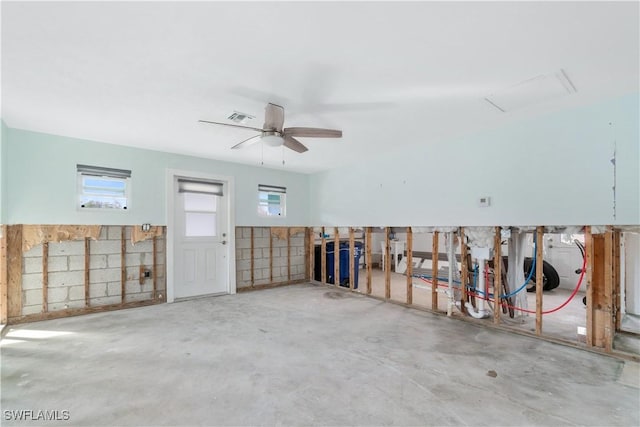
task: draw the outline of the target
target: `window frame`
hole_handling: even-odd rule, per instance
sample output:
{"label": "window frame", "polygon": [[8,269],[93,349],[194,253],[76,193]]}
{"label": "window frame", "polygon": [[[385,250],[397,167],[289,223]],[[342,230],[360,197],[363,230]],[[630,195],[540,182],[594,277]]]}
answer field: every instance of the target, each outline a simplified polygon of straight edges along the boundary
{"label": "window frame", "polygon": [[[183,219],[182,224],[182,234],[185,240],[190,240],[219,239],[219,223],[218,200],[220,195],[212,193],[207,193],[191,192],[187,191],[182,193],[182,215]],[[192,235],[188,234],[188,220],[189,214],[194,214],[213,215],[214,219],[214,234],[210,235],[204,235],[200,234],[196,235]],[[213,197],[215,208],[215,210],[191,209],[187,209],[187,200],[188,194],[200,194]]]}
{"label": "window frame", "polygon": [[[93,166],[82,165],[78,164],[76,171],[76,209],[79,211],[126,212],[131,211],[131,170],[116,169]],[[124,183],[124,197],[118,197],[106,195],[99,197],[110,199],[125,199],[125,203],[123,207],[91,206],[84,206],[83,200],[91,193],[87,192],[85,186],[85,178],[92,178],[106,181]]]}
{"label": "window frame", "polygon": [[[258,200],[257,211],[259,216],[267,218],[286,218],[286,187],[258,184]],[[269,209],[270,205],[268,199],[271,195],[275,195],[279,196],[279,201],[278,206],[280,210],[280,214],[273,214],[269,213]],[[262,199],[262,198],[263,193],[267,198],[266,204]]]}

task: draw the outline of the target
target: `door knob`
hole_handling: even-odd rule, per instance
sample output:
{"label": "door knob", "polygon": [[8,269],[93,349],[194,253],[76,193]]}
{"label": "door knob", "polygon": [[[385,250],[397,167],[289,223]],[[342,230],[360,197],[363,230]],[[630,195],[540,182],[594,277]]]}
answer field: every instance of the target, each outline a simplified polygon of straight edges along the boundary
{"label": "door knob", "polygon": [[226,243],[226,240],[224,240],[220,243],[222,243],[222,245],[226,245],[227,241]]}

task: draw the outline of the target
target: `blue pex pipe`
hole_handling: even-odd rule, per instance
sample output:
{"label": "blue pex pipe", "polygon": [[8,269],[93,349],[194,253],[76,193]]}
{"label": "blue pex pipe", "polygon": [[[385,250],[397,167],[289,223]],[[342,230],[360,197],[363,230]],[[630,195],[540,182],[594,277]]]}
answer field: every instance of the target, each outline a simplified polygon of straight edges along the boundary
{"label": "blue pex pipe", "polygon": [[[513,291],[508,294],[500,295],[500,299],[508,298],[517,294],[525,288],[528,283],[531,279],[536,265],[536,261],[537,243],[534,237],[534,254],[532,258],[532,263],[528,278],[525,281],[517,290]],[[473,287],[469,289],[482,295],[487,296],[485,292],[478,291],[475,287],[476,283],[476,274],[478,269],[477,266],[474,270],[474,280]],[[489,294],[488,293],[489,297],[493,297],[493,294]]]}

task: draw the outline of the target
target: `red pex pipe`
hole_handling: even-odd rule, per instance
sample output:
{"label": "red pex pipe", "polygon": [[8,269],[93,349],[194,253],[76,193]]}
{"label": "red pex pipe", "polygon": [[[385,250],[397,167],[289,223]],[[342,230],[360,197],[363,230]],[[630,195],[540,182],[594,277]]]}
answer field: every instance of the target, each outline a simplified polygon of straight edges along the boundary
{"label": "red pex pipe", "polygon": [[[580,276],[578,280],[577,284],[572,293],[566,301],[554,309],[548,310],[542,312],[542,315],[551,314],[560,310],[566,306],[575,296],[579,290],[583,280],[586,269],[587,257],[586,259],[586,255],[583,259],[583,263]],[[524,312],[529,313],[535,314],[537,312],[534,310],[530,310],[517,307],[510,305],[503,301],[500,305],[504,307],[510,308]],[[495,299],[490,299],[490,298],[481,296],[471,291],[468,291],[468,295],[471,295],[491,302],[495,302]],[[423,278],[419,278],[428,283],[433,284],[432,282]],[[445,285],[438,285],[441,287],[448,287]]]}

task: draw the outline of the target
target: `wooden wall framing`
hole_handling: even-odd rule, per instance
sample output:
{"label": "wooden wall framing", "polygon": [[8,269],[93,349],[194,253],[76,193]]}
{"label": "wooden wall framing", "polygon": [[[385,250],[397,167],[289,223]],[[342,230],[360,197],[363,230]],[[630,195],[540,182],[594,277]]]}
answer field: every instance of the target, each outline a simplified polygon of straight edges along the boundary
{"label": "wooden wall framing", "polygon": [[340,286],[340,242],[339,229],[336,227],[334,227],[334,248],[333,255],[334,261],[333,284],[336,286]]}
{"label": "wooden wall framing", "polygon": [[365,248],[366,270],[366,294],[371,296],[372,290],[372,227],[365,227]]}
{"label": "wooden wall framing", "polygon": [[8,228],[6,225],[2,225],[0,231],[0,324],[7,324],[8,316],[8,292],[7,249],[8,235],[7,237]]}
{"label": "wooden wall framing", "polygon": [[411,227],[407,227],[406,231],[407,237],[407,269],[406,273],[407,277],[406,288],[406,304],[410,305],[413,304],[413,235]]}
{"label": "wooden wall framing", "polygon": [[[586,248],[586,270],[584,279],[587,283],[587,346],[609,352],[613,351],[612,344],[615,333],[620,327],[620,269],[620,232],[608,226],[604,234],[591,235],[591,226],[584,228]],[[390,275],[391,271],[390,235],[391,227],[379,227],[384,229],[384,296],[375,298],[411,307],[422,308],[414,306],[414,296],[412,279],[413,267],[413,230],[410,226],[406,228],[407,238],[406,258],[407,258],[406,302],[391,301]],[[493,293],[497,296],[494,300],[498,309],[494,310],[491,323],[498,327],[529,334],[520,330],[510,328],[502,322],[501,306],[506,302],[499,297],[503,292],[503,283],[505,276],[501,247],[501,227],[495,227],[493,260],[494,266]],[[565,339],[544,335],[543,324],[544,315],[543,276],[544,259],[543,244],[539,244],[536,251],[537,261],[535,271],[536,283],[541,285],[536,287],[535,324],[532,335],[561,342],[569,342]],[[461,277],[462,287],[459,300],[461,314],[466,313],[466,303],[470,300],[465,286],[469,284],[470,276],[468,261],[468,249],[464,227],[460,227],[457,232],[460,243]],[[364,227],[364,241],[366,288],[363,293],[372,295],[372,277],[373,227]],[[433,231],[432,257],[433,283],[431,289],[431,311],[438,312],[437,280],[439,232]],[[536,226],[534,233],[538,242],[543,242],[546,227]],[[350,254],[353,255],[351,236],[353,229],[349,227],[350,243]],[[325,259],[325,249],[321,260]],[[351,277],[354,271],[349,271]]]}
{"label": "wooden wall framing", "polygon": [[[51,311],[49,299],[49,241],[42,242],[42,313],[22,316],[22,279],[24,246],[22,225],[3,225],[0,244],[0,323],[12,323],[28,320],[37,320],[149,304],[163,301],[158,295],[157,277],[161,274],[157,263],[157,235],[149,236],[153,241],[153,290],[151,301],[127,302],[126,285],[127,234],[125,225],[120,228],[121,300],[119,304],[92,307],[90,301],[90,261],[92,244],[89,237],[84,238],[84,291],[85,307],[76,309]],[[620,241],[620,231],[608,226],[602,234],[593,234],[591,227],[587,226],[584,231],[586,250],[586,267],[585,278],[587,285],[586,297],[587,301],[586,316],[587,332],[586,343],[588,347],[599,348],[607,352],[613,352],[613,339],[620,326]],[[543,336],[543,315],[542,274],[543,260],[542,243],[537,246],[536,281],[536,306],[535,335]],[[298,228],[304,231],[305,275],[309,279],[314,278],[315,262],[315,247],[318,237],[311,228]],[[413,259],[413,233],[411,227],[407,227],[407,297],[405,305],[413,306],[413,287],[411,278]],[[364,230],[364,248],[366,263],[366,294],[371,294],[372,228],[367,226]],[[385,227],[385,299],[390,301],[391,256],[389,242],[391,227]],[[495,262],[501,258],[499,228],[495,227],[494,292],[498,297],[501,290],[500,262]],[[437,247],[438,233],[434,232],[433,258],[434,282],[432,289],[432,311],[437,312]],[[467,284],[469,279],[464,227],[458,231],[461,244],[462,283]],[[320,239],[321,246],[322,282],[326,284],[326,243],[325,230],[323,227]],[[339,256],[340,238],[339,231],[336,227],[334,237],[336,286],[339,282]],[[354,258],[355,244],[354,229],[349,226],[349,260]],[[284,236],[287,240],[286,253],[287,262],[291,263],[292,253],[291,239],[293,228]],[[540,226],[535,229],[537,242],[543,242],[544,227]],[[460,300],[463,311],[467,298],[464,285]],[[500,310],[495,310],[493,322],[500,323]],[[287,280],[291,283],[292,271],[290,263],[287,267]],[[251,253],[254,251],[254,230],[251,226]],[[355,276],[354,265],[350,261],[349,270],[350,278]],[[269,251],[274,252],[273,241],[271,237]],[[497,298],[495,307],[500,307],[500,302]],[[355,290],[354,282],[348,289]],[[273,273],[274,266],[271,261],[270,269]],[[252,285],[255,279],[252,273]]]}
{"label": "wooden wall framing", "polygon": [[439,258],[439,232],[434,230],[432,241],[432,276],[431,280],[432,284],[431,289],[431,307],[433,311],[438,311],[438,274],[439,268],[438,264]]}
{"label": "wooden wall framing", "polygon": [[[19,225],[2,226],[2,246],[0,250],[0,322],[4,324],[41,320],[150,304],[164,300],[157,298],[157,282],[161,272],[156,261],[158,249],[157,236],[164,236],[164,227],[155,227],[149,235],[138,236],[137,241],[152,240],[151,248],[135,250],[141,257],[152,250],[154,291],[135,291],[135,301],[126,301],[127,270],[126,243],[127,228],[133,229],[138,226],[109,226],[101,232],[101,226]],[[117,278],[106,279],[94,285],[91,281],[91,269],[102,269],[109,274],[119,271],[119,295],[117,288],[108,287],[115,293],[107,296],[107,280],[118,286]],[[120,255],[105,249],[97,256],[99,260],[92,266],[91,239],[100,240],[102,234],[102,248],[113,248],[116,243]],[[68,246],[61,254],[58,246],[52,253],[52,245],[66,245],[65,240],[76,240],[80,245]],[[120,261],[120,267],[108,268],[107,257],[113,262]],[[92,295],[92,286],[102,286],[102,294]],[[23,280],[30,279],[30,285],[23,291]],[[99,301],[94,308],[91,301],[94,297]],[[41,249],[34,251],[35,245],[41,245]],[[65,254],[71,247],[74,252]],[[132,282],[136,278],[132,272]],[[118,302],[109,302],[116,298]],[[29,248],[29,254],[24,248]]]}
{"label": "wooden wall framing", "polygon": [[542,333],[542,320],[543,298],[543,288],[544,284],[543,279],[543,269],[544,227],[538,226],[536,229],[536,269],[535,273],[536,277],[536,315],[535,332],[539,337]]}
{"label": "wooden wall framing", "polygon": [[21,317],[22,301],[22,272],[23,266],[22,225],[12,225],[8,227],[7,240],[7,270],[8,274],[7,289],[7,323],[9,323],[14,319]]}
{"label": "wooden wall framing", "polygon": [[466,314],[466,304],[468,300],[467,291],[467,287],[469,284],[468,248],[465,236],[464,227],[460,227],[459,231],[460,235],[461,255],[461,292],[460,309],[463,314]]}
{"label": "wooden wall framing", "polygon": [[270,288],[309,281],[313,279],[314,261],[313,256],[315,247],[313,229],[305,227],[252,227],[238,226],[236,230],[236,292],[242,292]]}
{"label": "wooden wall framing", "polygon": [[391,268],[390,239],[390,227],[385,227],[385,299],[389,300],[391,296]]}
{"label": "wooden wall framing", "polygon": [[501,236],[501,227],[495,227],[494,250],[494,284],[493,288],[494,298],[494,324],[500,324],[501,300],[500,296],[502,287],[502,271]]}
{"label": "wooden wall framing", "polygon": [[[42,301],[43,299],[42,308],[42,312],[45,313],[48,311],[48,263],[49,243],[45,241],[42,245]],[[86,273],[86,266],[85,268],[85,275]]]}

